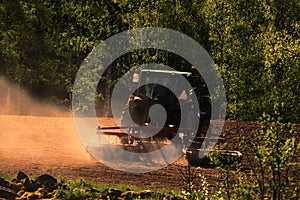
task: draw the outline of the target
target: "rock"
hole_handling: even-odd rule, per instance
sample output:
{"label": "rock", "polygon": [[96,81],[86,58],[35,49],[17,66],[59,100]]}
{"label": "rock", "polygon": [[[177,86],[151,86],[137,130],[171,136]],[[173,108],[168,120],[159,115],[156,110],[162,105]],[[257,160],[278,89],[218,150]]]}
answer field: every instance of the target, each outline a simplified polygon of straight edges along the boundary
{"label": "rock", "polygon": [[33,192],[37,190],[40,186],[39,184],[38,184],[34,181],[27,179],[25,179],[23,183],[23,185],[22,189],[25,191],[29,192]]}
{"label": "rock", "polygon": [[52,198],[56,199],[57,198],[53,198],[56,196],[57,190],[53,190],[52,192],[48,192],[48,191],[44,194],[43,198],[49,199]]}
{"label": "rock", "polygon": [[26,192],[19,198],[22,199],[26,200],[25,199],[27,200],[28,199],[39,199],[38,195],[35,194],[31,192]]}
{"label": "rock", "polygon": [[23,186],[23,183],[21,182],[12,182],[9,184],[9,188],[13,189],[14,191],[19,192]]}
{"label": "rock", "polygon": [[18,198],[18,196],[15,191],[9,188],[8,188],[1,186],[0,187],[0,198],[9,199],[15,199],[17,196]]}
{"label": "rock", "polygon": [[151,198],[154,193],[150,190],[145,190],[138,192],[127,189],[127,191],[123,192],[121,190],[111,189],[106,189],[102,192],[102,196],[101,197],[105,199],[122,200],[140,199],[145,199],[150,197]]}
{"label": "rock", "polygon": [[49,192],[44,188],[42,186],[41,188],[37,188],[39,189],[35,192],[38,192],[45,195],[46,194]]}
{"label": "rock", "polygon": [[154,193],[150,190],[144,190],[139,192],[133,191],[126,191],[121,194],[120,197],[127,199],[138,198],[144,199],[145,198],[151,197],[153,194]]}
{"label": "rock", "polygon": [[35,181],[38,183],[43,185],[48,192],[52,192],[53,190],[57,189],[58,185],[57,179],[52,176],[48,174],[44,174],[42,175],[37,177]]}
{"label": "rock", "polygon": [[122,193],[122,191],[110,188],[109,189],[105,189],[102,194],[102,196],[108,198],[106,197],[110,197],[107,199],[115,199],[119,198]]}
{"label": "rock", "polygon": [[2,178],[0,178],[0,186],[5,187],[9,187],[9,182]]}
{"label": "rock", "polygon": [[53,198],[54,194],[54,193],[50,192],[52,193],[47,192],[44,188],[40,188],[36,191],[32,192],[24,192],[20,197],[20,199],[46,199]]}
{"label": "rock", "polygon": [[34,195],[38,197],[38,199],[41,199],[47,196],[50,196],[48,195],[49,193],[43,188],[39,188],[37,191],[33,192]]}
{"label": "rock", "polygon": [[9,182],[2,178],[0,178],[0,199],[35,199],[53,198],[56,194],[57,192],[56,188],[57,188],[59,184],[55,178],[47,174],[44,174],[36,178],[36,180],[32,180],[28,178],[28,176],[24,173],[20,171],[17,176],[17,177],[12,180],[14,181]]}
{"label": "rock", "polygon": [[53,184],[57,184],[57,179],[52,176],[48,174],[44,174],[39,176],[38,176],[35,181],[39,183],[48,183],[46,182]]}
{"label": "rock", "polygon": [[29,178],[24,172],[20,171],[19,171],[16,178],[19,182],[20,181],[24,179],[29,179]]}
{"label": "rock", "polygon": [[100,193],[100,191],[94,188],[89,188],[89,191],[92,193]]}
{"label": "rock", "polygon": [[18,191],[17,195],[18,193],[18,196],[22,196],[25,192],[25,191],[21,189],[22,190]]}
{"label": "rock", "polygon": [[143,199],[144,198],[151,197],[154,193],[150,190],[144,190],[139,192],[139,196]]}
{"label": "rock", "polygon": [[125,199],[129,199],[138,198],[138,192],[132,191],[126,191],[124,192],[119,196]]}

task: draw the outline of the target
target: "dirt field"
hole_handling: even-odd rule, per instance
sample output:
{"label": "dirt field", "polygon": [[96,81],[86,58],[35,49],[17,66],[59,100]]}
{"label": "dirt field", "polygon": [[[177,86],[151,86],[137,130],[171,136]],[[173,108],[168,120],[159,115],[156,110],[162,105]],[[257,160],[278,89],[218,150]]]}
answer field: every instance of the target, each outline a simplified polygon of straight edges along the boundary
{"label": "dirt field", "polygon": [[[19,115],[0,115],[0,157],[1,163],[0,168],[0,172],[14,176],[19,170],[23,171],[29,175],[38,175],[44,173],[48,173],[55,176],[61,176],[69,178],[83,178],[97,183],[116,184],[127,184],[147,188],[164,188],[168,189],[183,188],[184,184],[180,175],[184,165],[186,165],[186,161],[183,158],[176,163],[159,170],[141,174],[135,174],[114,170],[102,164],[90,156],[81,143],[77,135],[76,129],[74,125],[73,119],[70,114],[66,116],[56,117],[46,117]],[[205,173],[209,182],[214,182],[216,179],[214,169],[203,168],[201,171]],[[100,118],[100,124],[103,126],[110,126],[114,125],[114,121],[109,118]],[[224,131],[233,132],[235,131],[225,127]],[[233,136],[231,140],[236,140]]]}
{"label": "dirt field", "polygon": [[[112,185],[117,184],[123,184],[132,185],[145,188],[164,188],[168,190],[178,188],[182,188],[184,184],[181,177],[181,173],[187,163],[183,158],[176,163],[159,170],[141,174],[135,174],[114,170],[102,164],[90,156],[81,143],[77,134],[71,115],[68,114],[60,117],[46,117],[19,115],[0,115],[0,172],[14,176],[20,170],[31,176],[47,173],[57,177],[61,176],[74,179],[77,178],[82,178],[99,183],[104,183]],[[257,123],[246,123],[226,122],[223,131],[232,150],[240,150],[238,146],[238,130],[248,133],[257,127]],[[214,185],[218,180],[216,170],[209,168],[202,168],[201,172],[205,174],[208,182]],[[100,124],[103,126],[110,126],[114,125],[114,121],[109,118],[100,118]],[[250,166],[245,158],[242,163],[246,168]]]}
{"label": "dirt field", "polygon": [[[5,115],[0,115],[0,157],[1,163],[0,168],[0,172],[12,175],[14,176],[20,169],[29,175],[38,175],[44,173],[49,173],[55,176],[62,176],[70,178],[83,178],[100,183],[115,184],[128,184],[150,188],[159,188],[163,187],[167,189],[182,187],[182,181],[180,181],[180,167],[172,165],[158,171],[142,174],[132,174],[114,170],[105,166],[92,158],[81,144],[74,126],[72,117],[47,117],[27,116]],[[113,124],[112,119],[100,119],[100,123],[108,126]]]}

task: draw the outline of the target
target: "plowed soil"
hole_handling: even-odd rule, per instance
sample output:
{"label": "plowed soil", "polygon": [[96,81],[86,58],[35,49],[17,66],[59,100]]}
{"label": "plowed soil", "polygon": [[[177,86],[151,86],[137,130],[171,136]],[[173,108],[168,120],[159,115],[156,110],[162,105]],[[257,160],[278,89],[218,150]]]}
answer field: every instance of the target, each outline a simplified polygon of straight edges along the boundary
{"label": "plowed soil", "polygon": [[[20,170],[30,175],[36,175],[48,173],[54,176],[61,176],[69,178],[84,178],[98,183],[117,184],[125,184],[148,187],[146,188],[163,187],[168,188],[181,187],[178,175],[176,172],[176,166],[170,166],[158,171],[144,174],[132,174],[114,170],[102,164],[90,156],[81,143],[77,134],[72,117],[48,117],[26,116],[2,115],[0,117],[0,172],[14,176]],[[114,125],[113,119],[103,118],[100,121],[101,125],[108,126]]]}
{"label": "plowed soil", "polygon": [[[99,183],[104,183],[112,185],[119,184],[133,185],[145,188],[162,188],[169,189],[182,188],[184,185],[181,174],[187,162],[183,159],[160,170],[141,174],[135,174],[114,170],[102,164],[90,156],[81,143],[78,136],[73,122],[73,118],[69,115],[58,117],[48,117],[13,115],[0,115],[0,172],[14,176],[20,170],[31,176],[47,173],[57,177],[62,176],[68,178],[82,178]],[[228,141],[232,150],[239,150],[238,143],[238,134],[237,130],[243,130],[243,132],[248,132],[254,129],[258,125],[254,123],[245,123],[227,122],[223,130],[223,133]],[[219,179],[216,176],[216,169],[210,168],[202,168],[201,171],[206,175],[207,181],[213,183]],[[114,125],[114,120],[107,118],[101,118],[99,123],[103,126],[110,126]],[[245,160],[244,165],[248,166]]]}

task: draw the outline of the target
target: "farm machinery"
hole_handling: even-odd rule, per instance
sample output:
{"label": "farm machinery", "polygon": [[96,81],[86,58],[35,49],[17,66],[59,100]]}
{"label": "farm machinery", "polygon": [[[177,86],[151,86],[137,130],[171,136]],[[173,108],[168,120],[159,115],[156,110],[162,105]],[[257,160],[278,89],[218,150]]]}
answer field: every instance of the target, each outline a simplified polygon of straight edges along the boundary
{"label": "farm machinery", "polygon": [[[182,72],[170,70],[144,69],[139,73],[133,74],[133,82],[137,84],[137,88],[130,96],[127,103],[122,112],[120,122],[120,126],[112,127],[98,127],[98,131],[107,136],[113,136],[117,138],[115,145],[127,151],[144,153],[158,150],[171,143],[175,144],[180,149],[190,165],[197,166],[211,166],[212,162],[209,156],[216,153],[221,156],[224,162],[229,160],[233,162],[240,161],[242,156],[240,152],[221,149],[205,149],[209,142],[220,143],[225,141],[224,137],[219,137],[219,134],[211,134],[207,138],[207,132],[212,123],[217,128],[217,122],[210,119],[209,109],[209,94],[206,86],[201,77],[196,75],[192,72]],[[204,158],[198,155],[203,152]],[[207,106],[204,109],[201,105]],[[205,109],[206,112],[200,111]],[[175,137],[178,133],[179,137]]]}

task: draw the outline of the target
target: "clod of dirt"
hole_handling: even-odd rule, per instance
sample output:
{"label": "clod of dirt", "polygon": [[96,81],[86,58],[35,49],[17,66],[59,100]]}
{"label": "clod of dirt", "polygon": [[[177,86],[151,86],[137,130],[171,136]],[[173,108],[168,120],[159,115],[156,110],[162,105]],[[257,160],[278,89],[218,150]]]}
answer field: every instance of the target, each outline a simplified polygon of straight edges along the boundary
{"label": "clod of dirt", "polygon": [[14,199],[18,196],[15,191],[9,188],[0,186],[0,198],[9,199]]}
{"label": "clod of dirt", "polygon": [[153,194],[154,193],[150,190],[145,190],[143,191],[138,192],[134,191],[127,191],[121,194],[120,197],[126,199],[132,199],[139,198],[143,199],[149,197],[151,197]]}
{"label": "clod of dirt", "polygon": [[20,171],[17,176],[18,177],[14,178],[10,183],[2,178],[1,180],[0,178],[0,198],[11,199],[36,199],[49,198],[53,197],[54,194],[56,189],[57,189],[59,184],[58,185],[57,179],[47,174],[44,174],[36,178],[36,180],[32,180],[28,178],[28,176],[24,173]]}
{"label": "clod of dirt", "polygon": [[0,186],[4,187],[8,187],[9,186],[9,182],[2,178],[0,178]]}
{"label": "clod of dirt", "polygon": [[41,187],[41,186],[34,181],[33,180],[25,179],[23,179],[25,180],[21,182],[23,182],[23,186],[22,189],[27,192],[33,192],[37,190],[37,189]]}
{"label": "clod of dirt", "polygon": [[105,199],[111,199],[109,198],[115,199],[119,198],[122,193],[122,191],[110,188],[109,189],[105,189],[102,194],[101,196]]}
{"label": "clod of dirt", "polygon": [[22,189],[23,185],[23,183],[22,182],[18,182],[12,181],[9,185],[9,187],[7,188],[9,188],[17,192],[18,192]]}
{"label": "clod of dirt", "polygon": [[24,179],[29,179],[29,178],[24,172],[20,171],[19,171],[16,178],[19,182],[20,181]]}
{"label": "clod of dirt", "polygon": [[42,175],[37,177],[35,181],[40,184],[43,185],[48,192],[51,192],[57,188],[58,184],[57,179],[52,176],[48,174],[44,174]]}

